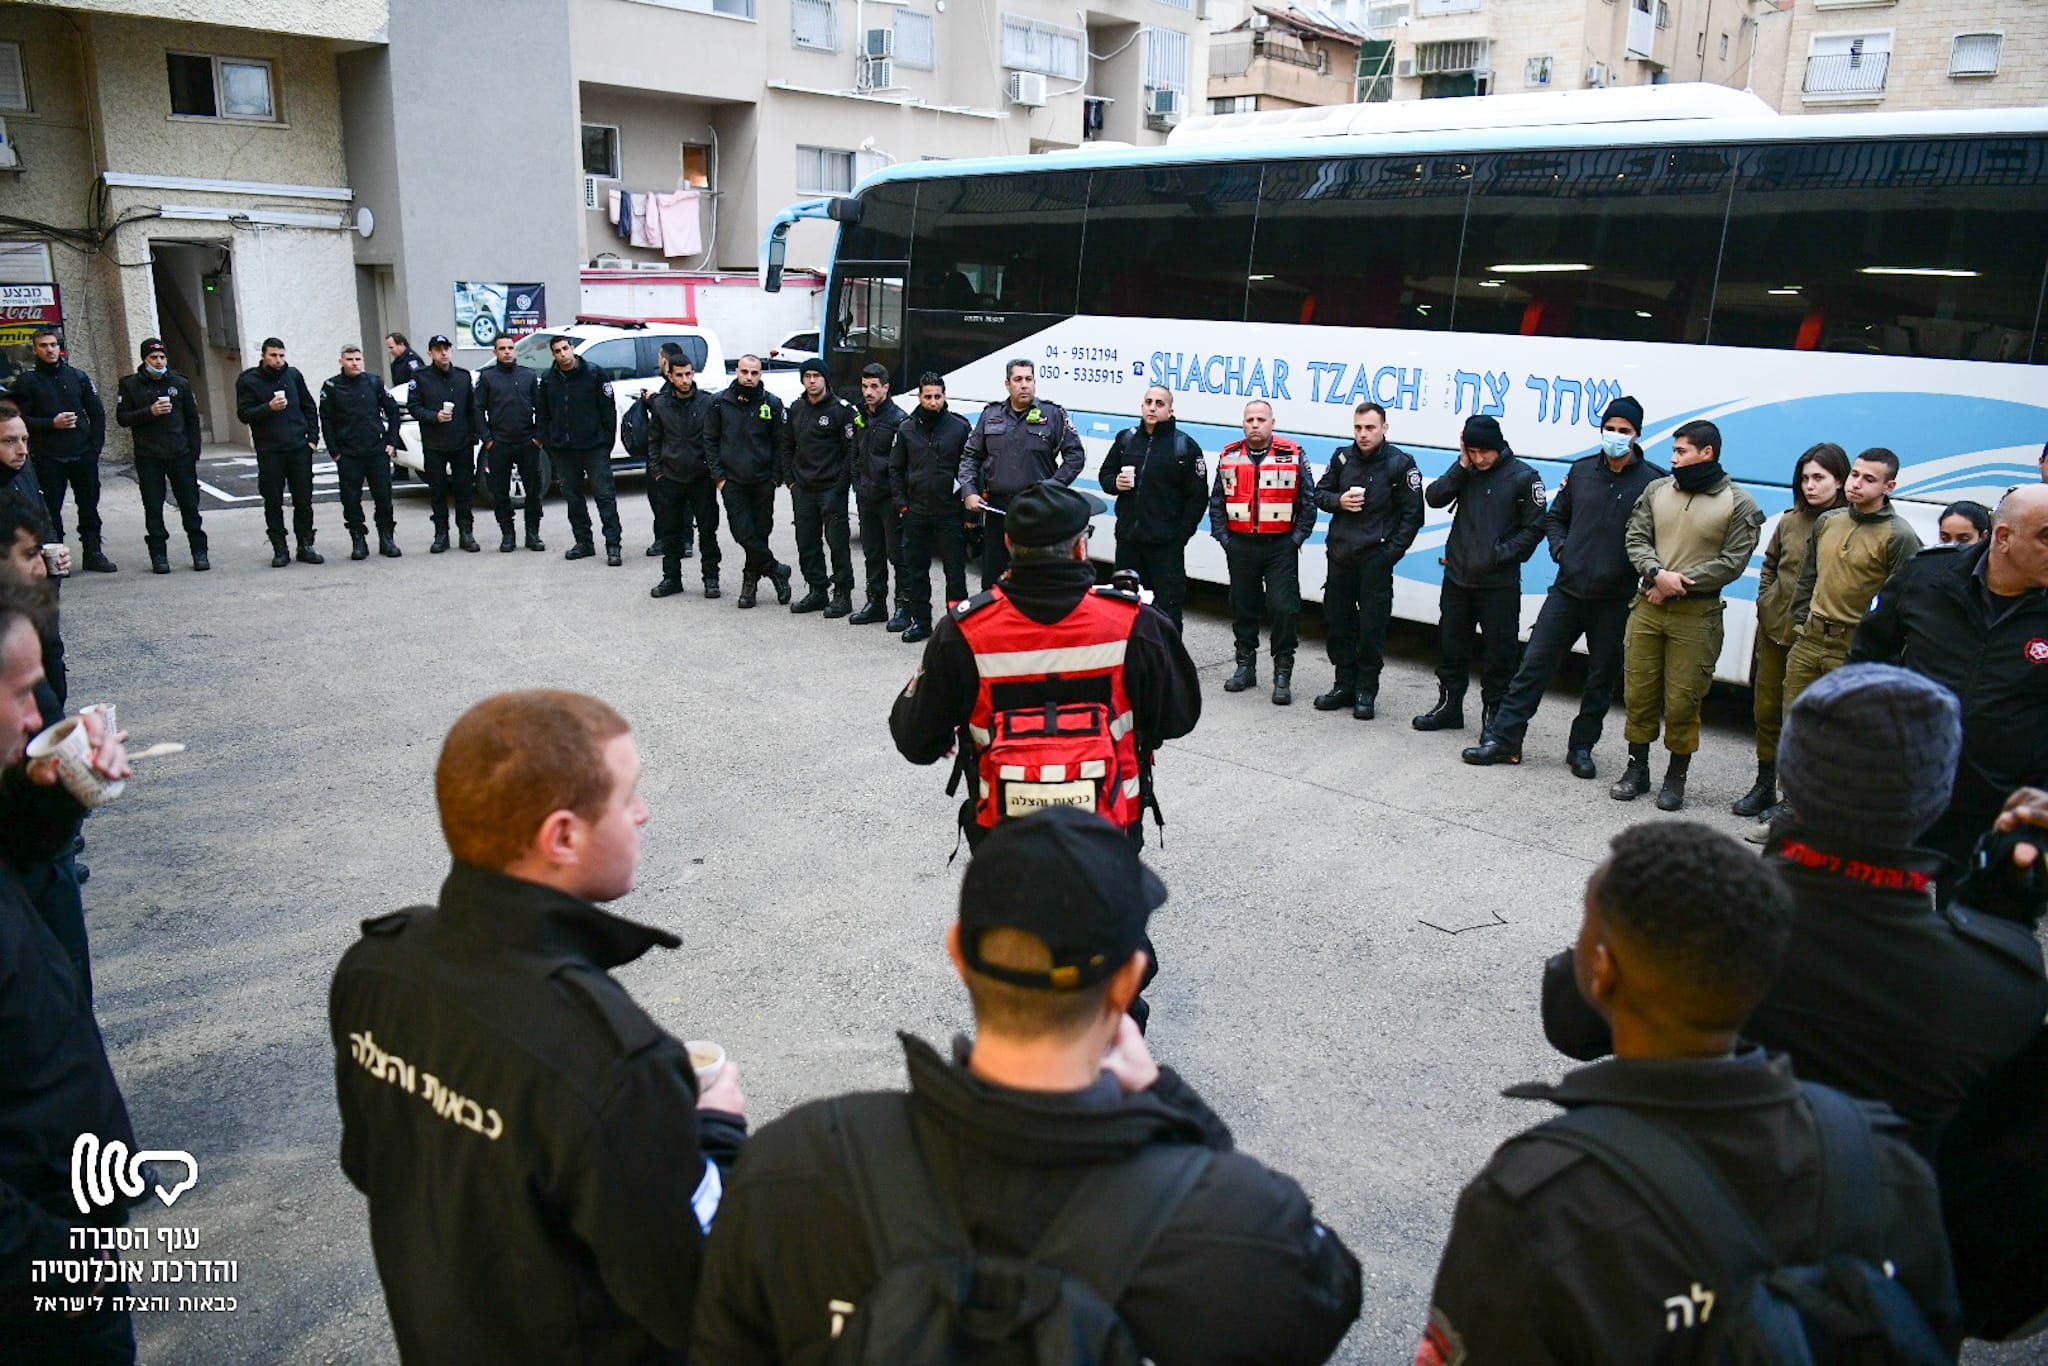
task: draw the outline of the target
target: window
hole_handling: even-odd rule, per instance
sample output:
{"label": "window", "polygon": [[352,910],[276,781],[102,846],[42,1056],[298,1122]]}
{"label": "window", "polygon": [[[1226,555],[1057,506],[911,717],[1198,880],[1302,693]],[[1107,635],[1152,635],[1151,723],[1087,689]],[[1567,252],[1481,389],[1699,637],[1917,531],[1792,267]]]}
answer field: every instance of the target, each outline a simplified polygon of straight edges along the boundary
{"label": "window", "polygon": [[680,161],[681,181],[683,185],[702,190],[711,188],[710,148],[704,145],[685,144],[680,147]]}
{"label": "window", "polygon": [[599,371],[611,383],[641,378],[643,372],[639,369],[634,337],[611,338],[595,343],[580,353],[581,360]]}
{"label": "window", "polygon": [[1487,53],[1487,42],[1483,39],[1467,39],[1454,41],[1418,43],[1415,51],[1416,71],[1419,76],[1470,72],[1484,66]]}
{"label": "window", "polygon": [[837,52],[839,48],[839,18],[832,0],[789,0],[790,38],[799,47],[808,47],[820,52]]}
{"label": "window", "polygon": [[1667,0],[1656,0],[1655,24],[1658,29],[1669,29],[1671,25],[1671,11]]}
{"label": "window", "polygon": [[1076,80],[1083,79],[1085,34],[1081,31],[1005,14],[1002,19],[1002,66],[1008,69],[1037,72],[1058,78]]}
{"label": "window", "polygon": [[1889,32],[1862,34],[1836,33],[1813,35],[1802,93],[1809,96],[1881,96],[1885,91],[1892,37]]}
{"label": "window", "polygon": [[1380,34],[1399,26],[1401,20],[1409,18],[1410,6],[1407,0],[1399,0],[1390,4],[1383,3],[1372,5],[1367,14],[1367,29],[1376,34]]}
{"label": "window", "polygon": [[167,66],[173,115],[254,122],[277,122],[270,63],[262,60],[218,57],[197,54],[167,53]]}
{"label": "window", "polygon": [[1723,33],[1719,39],[1719,57],[1722,62],[1728,60],[1730,51],[1730,35]]}
{"label": "window", "polygon": [[799,145],[797,149],[796,186],[798,193],[842,195],[851,193],[854,183],[854,155],[851,151]]}
{"label": "window", "polygon": [[871,354],[899,352],[902,346],[904,302],[904,282],[900,275],[884,274],[847,273],[838,277],[832,341],[834,351],[853,351]]}
{"label": "window", "polygon": [[1553,59],[1549,56],[1540,56],[1527,59],[1525,66],[1525,84],[1531,87],[1547,87],[1552,83]]}
{"label": "window", "polygon": [[1210,113],[1219,115],[1257,112],[1257,97],[1252,95],[1238,96],[1214,98],[1210,99]]}
{"label": "window", "polygon": [[1184,10],[1189,10],[1193,8],[1192,0],[1159,0],[1159,2],[1173,8]]}
{"label": "window", "polygon": [[681,347],[685,357],[693,368],[701,373],[708,358],[708,346],[701,336],[687,335],[643,335],[635,339],[637,346],[635,357],[636,377],[655,376],[660,374],[659,355],[663,344],[674,344]]}
{"label": "window", "polygon": [[865,261],[903,261],[909,259],[913,212],[917,197],[916,182],[890,182],[874,186],[861,193],[862,212],[858,224],[841,224],[837,256],[842,260]]}
{"label": "window", "polygon": [[894,20],[894,62],[903,67],[927,71],[935,69],[935,41],[934,20],[931,14],[899,9]]}
{"label": "window", "polygon": [[[1953,77],[1994,76],[1999,69],[2003,37],[2001,32],[1958,34],[1953,41],[1949,74]],[[4,107],[4,70],[0,70],[0,107]]]}
{"label": "window", "polygon": [[1144,86],[1149,89],[1172,89],[1184,93],[1188,90],[1190,71],[1190,38],[1188,33],[1177,30],[1148,28],[1144,30]]}
{"label": "window", "polygon": [[911,308],[1071,315],[1090,176],[1084,171],[1008,176],[977,176],[954,181],[925,182],[917,199],[917,254],[912,258]]}
{"label": "window", "polygon": [[617,179],[621,178],[620,141],[618,128],[614,126],[583,124],[581,130],[582,168],[585,175],[605,179]]}
{"label": "window", "polygon": [[1760,148],[1747,153],[1733,196],[1714,307],[1711,340],[1714,344],[2024,363],[2028,361],[2048,246],[2048,139],[2011,138],[1979,141],[1915,141]]}
{"label": "window", "polygon": [[21,44],[13,42],[0,42],[0,112],[19,112],[30,109]]}
{"label": "window", "polygon": [[1090,184],[1076,312],[1087,314],[1237,321],[1243,318],[1247,273],[1259,187],[1257,166],[1159,167],[1094,173]]}
{"label": "window", "polygon": [[711,13],[752,20],[754,16],[754,0],[633,0],[637,3],[653,4],[661,7]]}

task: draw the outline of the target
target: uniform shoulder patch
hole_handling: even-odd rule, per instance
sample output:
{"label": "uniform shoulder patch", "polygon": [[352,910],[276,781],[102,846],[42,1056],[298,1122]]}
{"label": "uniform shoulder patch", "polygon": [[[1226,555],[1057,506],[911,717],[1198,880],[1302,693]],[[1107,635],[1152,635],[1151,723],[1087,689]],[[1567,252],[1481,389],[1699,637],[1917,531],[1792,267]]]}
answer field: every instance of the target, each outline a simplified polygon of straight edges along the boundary
{"label": "uniform shoulder patch", "polygon": [[360,926],[366,935],[390,936],[401,933],[409,924],[415,913],[412,909],[403,909],[380,916],[364,920]]}
{"label": "uniform shoulder patch", "polygon": [[994,590],[985,590],[958,603],[953,610],[956,619],[965,617],[994,603],[998,599]]}
{"label": "uniform shoulder patch", "polygon": [[1406,476],[1407,485],[1412,491],[1421,489],[1423,481],[1419,469],[1411,465]]}
{"label": "uniform shoulder patch", "polygon": [[1519,1205],[1557,1177],[1589,1156],[1581,1149],[1545,1139],[1539,1131],[1512,1139],[1497,1152],[1487,1169],[1486,1178],[1510,1201]]}
{"label": "uniform shoulder patch", "polygon": [[1532,504],[1538,507],[1546,507],[1546,491],[1540,476],[1532,480],[1529,490],[1529,498]]}
{"label": "uniform shoulder patch", "polygon": [[666,1036],[664,1032],[608,974],[586,965],[570,964],[557,969],[551,979],[571,1002],[580,1008],[611,1044],[617,1057],[631,1057],[653,1046]]}

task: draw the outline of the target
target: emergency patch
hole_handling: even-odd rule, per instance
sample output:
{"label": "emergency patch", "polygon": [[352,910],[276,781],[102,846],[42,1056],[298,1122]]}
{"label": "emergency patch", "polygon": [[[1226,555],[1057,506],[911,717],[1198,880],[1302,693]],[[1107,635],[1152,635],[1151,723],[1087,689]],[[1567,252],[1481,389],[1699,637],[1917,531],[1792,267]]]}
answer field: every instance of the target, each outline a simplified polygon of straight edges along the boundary
{"label": "emergency patch", "polygon": [[2048,638],[2035,638],[2028,641],[2024,648],[2024,655],[2030,663],[2037,665],[2048,664]]}
{"label": "emergency patch", "polygon": [[1415,1358],[1415,1366],[1463,1366],[1467,1359],[1467,1353],[1461,1337],[1440,1308],[1432,1306],[1430,1322]]}
{"label": "emergency patch", "polygon": [[760,420],[772,420],[773,415],[770,405],[765,402],[760,405],[758,416]]}
{"label": "emergency patch", "polygon": [[613,387],[611,383],[607,382],[602,385],[602,390],[605,396],[609,398],[613,396]]}
{"label": "emergency patch", "polygon": [[1411,490],[1421,490],[1423,480],[1417,468],[1411,468],[1407,474],[1407,483]]}
{"label": "emergency patch", "polygon": [[1531,503],[1538,507],[1546,506],[1546,492],[1542,482],[1539,478],[1532,482],[1529,495]]}
{"label": "emergency patch", "polygon": [[1042,411],[1034,405],[1025,415],[1026,424],[1037,424],[1045,422]]}

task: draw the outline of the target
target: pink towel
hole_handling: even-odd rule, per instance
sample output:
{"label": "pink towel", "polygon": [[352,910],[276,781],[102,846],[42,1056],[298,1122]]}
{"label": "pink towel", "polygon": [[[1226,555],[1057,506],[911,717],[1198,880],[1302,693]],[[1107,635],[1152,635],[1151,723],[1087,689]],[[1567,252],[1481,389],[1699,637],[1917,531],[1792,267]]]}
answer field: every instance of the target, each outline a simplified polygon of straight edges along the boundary
{"label": "pink towel", "polygon": [[699,255],[702,251],[698,190],[689,189],[676,192],[650,195],[648,217],[658,221],[663,254],[670,258]]}

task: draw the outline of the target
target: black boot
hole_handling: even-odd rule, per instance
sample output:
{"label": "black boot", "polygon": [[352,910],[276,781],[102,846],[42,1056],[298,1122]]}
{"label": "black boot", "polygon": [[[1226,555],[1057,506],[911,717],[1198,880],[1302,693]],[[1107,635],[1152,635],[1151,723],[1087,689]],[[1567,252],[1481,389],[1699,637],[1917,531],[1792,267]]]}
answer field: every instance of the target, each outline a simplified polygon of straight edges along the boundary
{"label": "black boot", "polygon": [[1317,711],[1336,711],[1351,707],[1355,704],[1357,696],[1355,685],[1340,678],[1329,691],[1314,698],[1312,705]]}
{"label": "black boot", "polygon": [[849,619],[849,625],[859,626],[884,621],[889,613],[884,605],[877,599],[869,598],[858,611],[853,613]]}
{"label": "black boot", "polygon": [[1438,703],[1430,710],[1411,719],[1411,726],[1418,731],[1432,731],[1462,729],[1465,724],[1462,704],[1464,694],[1463,690],[1453,690],[1449,685],[1440,683]]}
{"label": "black boot", "polygon": [[379,530],[379,555],[388,558],[401,558],[402,553],[395,540],[395,531],[387,530]]}
{"label": "black boot", "polygon": [[695,546],[687,536],[683,541],[679,553],[679,558],[691,558],[695,556]]}
{"label": "black boot", "polygon": [[811,587],[803,598],[790,605],[791,614],[807,614],[823,610],[830,600],[824,590]]}
{"label": "black boot", "polygon": [[192,568],[196,571],[203,572],[210,571],[210,561],[207,549],[203,546],[194,546],[191,551]]}
{"label": "black boot", "polygon": [[1740,816],[1756,818],[1776,802],[1776,765],[1774,760],[1760,760],[1754,786],[1730,806],[1732,813]]}
{"label": "black boot", "polygon": [[683,593],[684,589],[679,578],[663,577],[650,591],[650,597],[658,599]]}
{"label": "black boot", "polygon": [[587,541],[575,542],[564,555],[564,560],[571,561],[594,557],[597,553],[593,544]]}
{"label": "black boot", "polygon": [[450,540],[446,528],[437,528],[430,542],[429,554],[439,554],[447,552],[450,548]]}
{"label": "black boot", "polygon": [[286,540],[280,537],[272,539],[273,552],[272,567],[277,568],[287,567],[292,561]]}
{"label": "black boot", "polygon": [[85,541],[83,549],[83,564],[85,569],[92,572],[105,573],[117,573],[117,566],[104,553],[100,539],[95,537]]}
{"label": "black boot", "polygon": [[369,556],[369,552],[366,533],[362,531],[350,531],[350,535],[352,547],[350,555],[350,559],[354,561],[366,560]]}
{"label": "black boot", "polygon": [[831,597],[823,613],[825,619],[836,619],[850,616],[853,610],[849,594],[839,593]]}
{"label": "black boot", "polygon": [[1271,696],[1271,700],[1274,705],[1283,706],[1291,705],[1292,700],[1291,687],[1291,675],[1293,660],[1291,656],[1276,656],[1274,660],[1274,681]]}
{"label": "black boot", "polygon": [[166,547],[154,547],[150,549],[151,573],[168,575],[171,571]]}
{"label": "black boot", "polygon": [[1240,654],[1237,658],[1237,669],[1223,685],[1226,692],[1239,693],[1257,685],[1256,656]]}
{"label": "black boot", "polygon": [[1669,812],[1679,811],[1684,806],[1685,790],[1691,755],[1672,754],[1662,783],[1656,799],[1658,809]]}
{"label": "black boot", "polygon": [[1375,719],[1376,713],[1376,693],[1362,690],[1357,693],[1352,708],[1353,719],[1368,721]]}
{"label": "black boot", "polygon": [[309,564],[319,564],[324,563],[324,558],[313,549],[312,539],[310,536],[298,543],[296,555],[298,561]]}
{"label": "black boot", "polygon": [[932,633],[932,627],[928,621],[914,618],[911,623],[901,634],[901,640],[906,643],[917,643],[929,638]]}
{"label": "black boot", "polygon": [[472,553],[480,552],[481,548],[474,536],[472,524],[465,523],[460,525],[459,529],[458,544],[462,551]]}
{"label": "black boot", "polygon": [[1491,703],[1482,702],[1481,744],[1485,744],[1493,736],[1494,722],[1500,707],[1499,702]]}
{"label": "black boot", "polygon": [[650,544],[644,552],[645,556],[651,558],[660,557],[664,550],[664,541],[657,539]]}
{"label": "black boot", "polygon": [[1628,747],[1628,762],[1623,774],[1610,788],[1610,796],[1616,801],[1633,801],[1648,791],[1650,786],[1648,744],[1631,743]]}
{"label": "black boot", "polygon": [[1489,730],[1483,734],[1479,745],[1464,749],[1461,754],[1462,761],[1468,765],[1487,766],[1504,764],[1519,765],[1522,760],[1522,745],[1519,737],[1510,739]]}
{"label": "black boot", "polygon": [[743,578],[741,589],[736,600],[736,607],[743,610],[752,608],[756,606],[758,580],[751,576]]}
{"label": "black boot", "polygon": [[792,597],[792,572],[789,565],[777,563],[770,572],[773,588],[778,605],[789,605]]}
{"label": "black boot", "polygon": [[718,599],[723,595],[719,580],[714,574],[703,579],[703,596],[708,600]]}
{"label": "black boot", "polygon": [[543,552],[547,549],[545,543],[536,530],[530,530],[525,534],[524,542],[526,549],[530,552]]}
{"label": "black boot", "polygon": [[912,623],[912,619],[907,608],[899,605],[895,609],[894,613],[885,624],[885,631],[892,633],[900,633],[908,629]]}
{"label": "black boot", "polygon": [[623,562],[622,548],[616,544],[608,544],[605,553],[607,567],[623,567]]}
{"label": "black boot", "polygon": [[1574,746],[1568,749],[1566,760],[1567,767],[1574,777],[1586,780],[1591,780],[1597,777],[1597,767],[1594,760],[1592,749],[1588,746]]}
{"label": "black boot", "polygon": [[518,542],[515,532],[510,527],[503,527],[501,531],[501,538],[499,547],[500,553],[511,553],[516,551]]}

